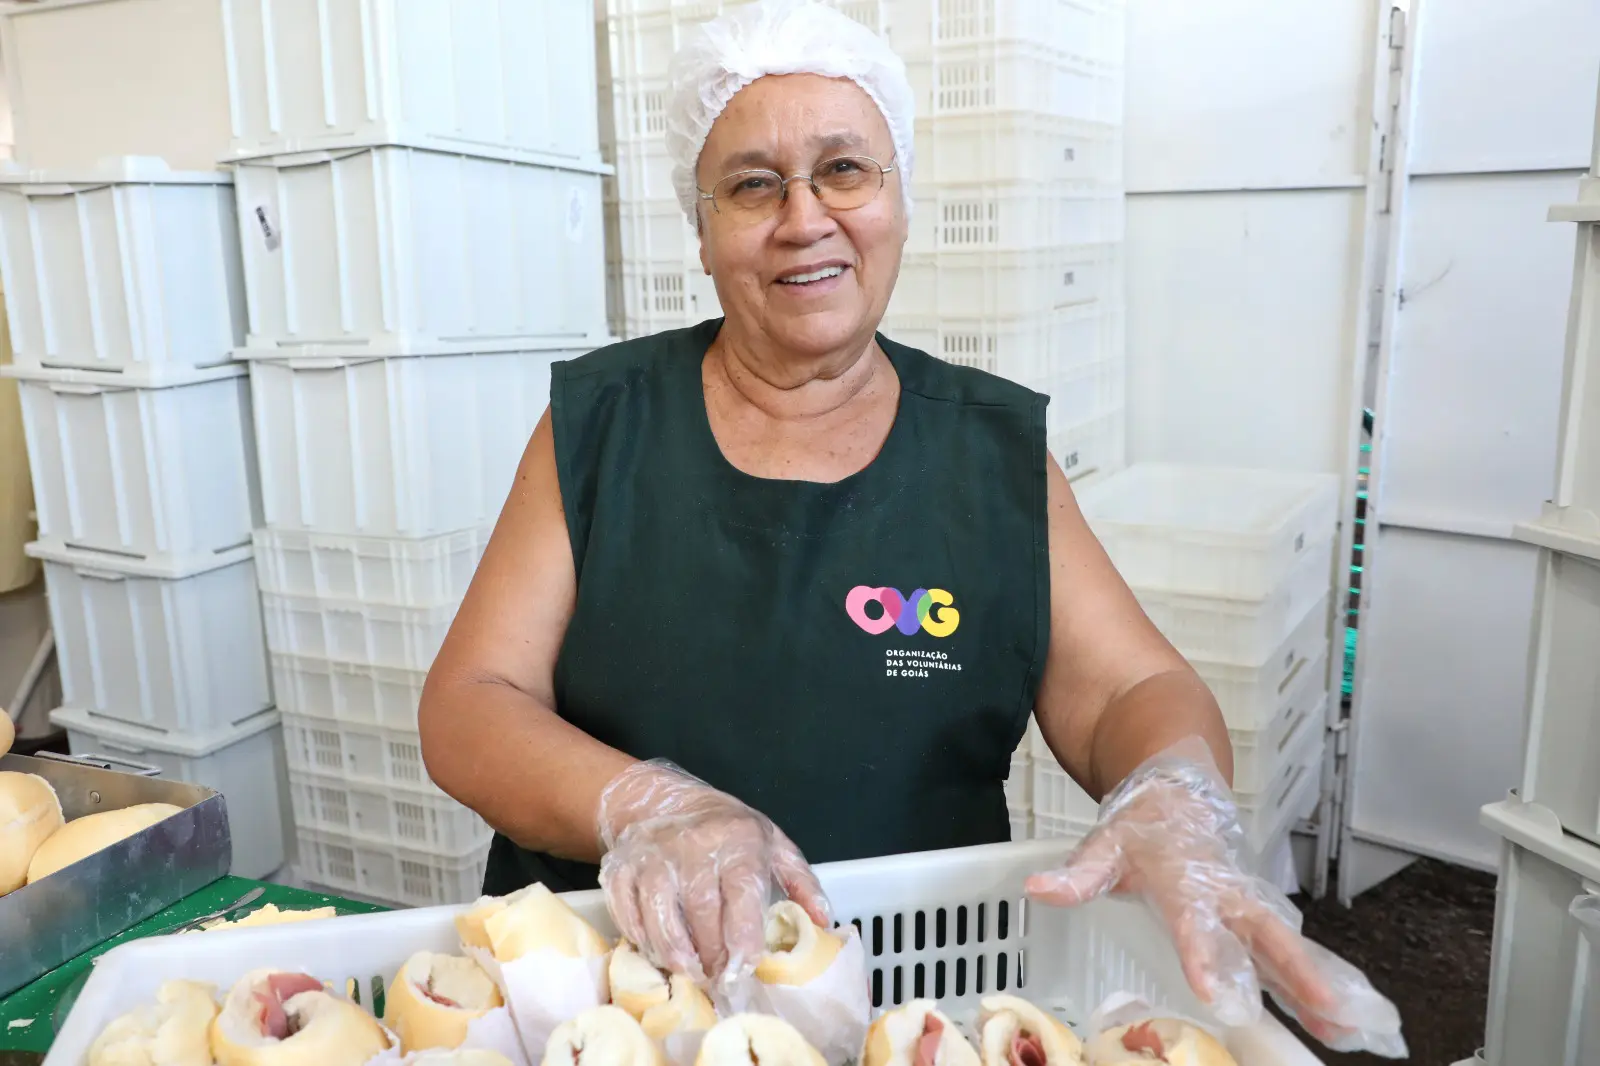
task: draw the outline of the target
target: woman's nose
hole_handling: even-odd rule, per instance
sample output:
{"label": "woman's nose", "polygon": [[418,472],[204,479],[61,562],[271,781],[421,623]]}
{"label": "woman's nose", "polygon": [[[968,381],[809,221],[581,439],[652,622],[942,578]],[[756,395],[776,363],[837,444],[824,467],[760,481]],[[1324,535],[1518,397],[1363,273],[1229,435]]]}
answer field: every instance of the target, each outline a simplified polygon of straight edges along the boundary
{"label": "woman's nose", "polygon": [[804,178],[795,178],[788,183],[785,196],[779,206],[776,236],[783,241],[802,244],[810,244],[831,233],[836,224],[828,210],[819,199],[810,181]]}

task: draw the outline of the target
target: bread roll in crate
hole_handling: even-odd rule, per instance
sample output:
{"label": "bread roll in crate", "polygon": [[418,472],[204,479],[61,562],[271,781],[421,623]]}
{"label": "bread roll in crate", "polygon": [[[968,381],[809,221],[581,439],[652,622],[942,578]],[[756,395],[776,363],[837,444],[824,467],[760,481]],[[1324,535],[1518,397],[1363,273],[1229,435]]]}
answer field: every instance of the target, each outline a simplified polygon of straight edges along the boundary
{"label": "bread roll in crate", "polygon": [[[1033,841],[820,865],[815,869],[842,923],[856,925],[866,957],[875,1014],[920,1000],[936,1001],[941,1014],[976,1035],[981,1014],[994,1014],[994,996],[1017,996],[1090,1040],[1086,1025],[1101,1002],[1118,993],[1135,995],[1164,1016],[1206,1016],[1188,987],[1169,937],[1140,903],[1107,899],[1076,909],[1055,909],[1025,902],[1023,884],[1029,874],[1056,866],[1070,850],[1060,841]],[[369,1006],[380,983],[386,983],[419,951],[458,955],[461,949],[456,918],[471,908],[437,907],[256,929],[243,929],[135,942],[116,948],[101,959],[46,1059],[45,1066],[84,1066],[91,1043],[111,1021],[154,1000],[163,982],[179,977],[231,989],[245,974],[278,967],[314,975],[335,989],[351,988]],[[1319,1059],[1269,1015],[1255,1026],[1226,1032],[1224,1040],[1239,1066],[1315,1066]],[[617,936],[599,891],[565,895],[562,900],[603,937]]]}

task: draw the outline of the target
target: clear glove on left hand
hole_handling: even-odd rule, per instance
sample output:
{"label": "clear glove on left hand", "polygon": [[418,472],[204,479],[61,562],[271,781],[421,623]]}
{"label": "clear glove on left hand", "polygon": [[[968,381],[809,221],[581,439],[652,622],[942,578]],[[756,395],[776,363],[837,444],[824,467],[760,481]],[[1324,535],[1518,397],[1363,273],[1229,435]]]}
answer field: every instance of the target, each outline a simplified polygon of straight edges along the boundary
{"label": "clear glove on left hand", "polygon": [[1244,1026],[1260,1020],[1265,990],[1313,1036],[1337,1051],[1365,1051],[1397,1059],[1407,1055],[1397,1009],[1354,966],[1301,935],[1301,914],[1276,887],[1246,872],[1239,858],[1248,851],[1233,798],[1202,739],[1193,736],[1144,763],[1105,798],[1097,825],[1058,871],[1031,876],[1025,887],[1030,897],[1047,904],[1074,906],[1112,892],[1143,897],[1174,936],[1188,982],[1224,1026]]}

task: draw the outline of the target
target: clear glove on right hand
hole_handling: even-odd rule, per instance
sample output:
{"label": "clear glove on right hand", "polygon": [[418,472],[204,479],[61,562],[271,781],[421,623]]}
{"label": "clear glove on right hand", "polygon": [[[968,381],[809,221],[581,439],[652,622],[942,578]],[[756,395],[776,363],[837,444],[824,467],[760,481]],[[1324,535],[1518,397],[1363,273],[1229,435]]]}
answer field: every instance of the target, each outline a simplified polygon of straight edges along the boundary
{"label": "clear glove on right hand", "polygon": [[813,920],[827,928],[833,924],[827,897],[798,848],[765,816],[663,760],[636,763],[608,783],[599,802],[598,829],[602,850],[600,882],[619,932],[655,965],[670,972],[684,973],[701,985],[747,977],[765,951],[765,915],[769,902],[780,892],[802,906]]}

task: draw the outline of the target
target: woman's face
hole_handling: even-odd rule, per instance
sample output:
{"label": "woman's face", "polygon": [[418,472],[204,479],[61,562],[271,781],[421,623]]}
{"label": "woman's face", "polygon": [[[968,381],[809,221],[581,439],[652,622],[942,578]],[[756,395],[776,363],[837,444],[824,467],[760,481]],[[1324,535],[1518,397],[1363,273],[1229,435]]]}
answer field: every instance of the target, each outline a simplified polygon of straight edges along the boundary
{"label": "woman's face", "polygon": [[[831,210],[820,203],[805,180],[789,182],[787,198],[765,219],[740,218],[700,200],[701,262],[713,278],[727,320],[739,336],[798,357],[821,357],[852,346],[865,346],[882,317],[897,277],[908,227],[897,169],[885,175],[882,189],[864,205],[848,210]],[[727,175],[751,169],[771,169],[784,177],[811,173],[817,164],[843,156],[867,156],[888,168],[896,164],[891,137],[881,112],[863,90],[851,81],[806,74],[761,77],[737,93],[714,123],[699,159],[696,182],[708,193]],[[798,284],[792,278],[837,269],[836,275]]]}

